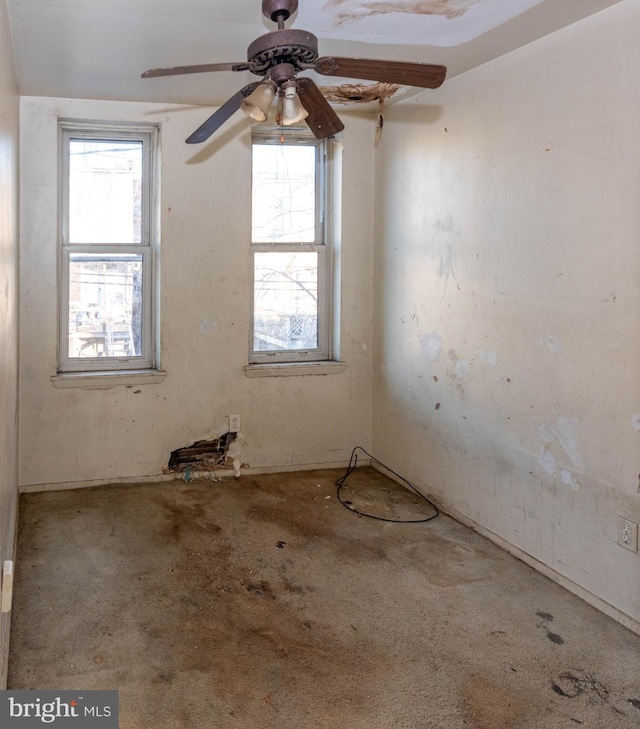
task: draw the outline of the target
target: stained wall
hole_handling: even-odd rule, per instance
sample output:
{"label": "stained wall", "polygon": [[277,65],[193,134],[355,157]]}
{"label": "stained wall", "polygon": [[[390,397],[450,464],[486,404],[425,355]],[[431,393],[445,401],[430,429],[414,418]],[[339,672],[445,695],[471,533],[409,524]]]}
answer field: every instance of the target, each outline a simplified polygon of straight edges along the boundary
{"label": "stained wall", "polygon": [[636,92],[640,52],[640,6],[629,0],[452,80],[439,89],[393,107],[386,114],[383,140],[376,151],[376,260],[374,282],[374,451],[384,461],[441,501],[445,508],[638,630],[640,615],[640,556],[617,545],[618,515],[640,523],[640,101]]}
{"label": "stained wall", "polygon": [[[251,279],[249,243],[251,210],[250,126],[240,114],[202,148],[184,144],[184,140],[212,112],[208,109],[149,104],[23,97],[21,101],[23,228],[22,261],[21,485],[82,484],[106,480],[150,477],[162,474],[172,451],[202,439],[217,437],[230,414],[240,414],[243,436],[242,463],[257,470],[345,464],[354,445],[371,441],[371,317],[373,166],[371,124],[355,118],[344,137],[342,188],[339,198],[350,201],[343,206],[338,244],[342,281],[335,293],[341,338],[338,355],[347,367],[341,374],[256,378],[246,377]],[[56,351],[58,151],[57,124],[58,117],[102,121],[140,121],[160,124],[161,156],[160,368],[167,373],[163,383],[132,386],[55,388],[51,378],[56,374]]]}

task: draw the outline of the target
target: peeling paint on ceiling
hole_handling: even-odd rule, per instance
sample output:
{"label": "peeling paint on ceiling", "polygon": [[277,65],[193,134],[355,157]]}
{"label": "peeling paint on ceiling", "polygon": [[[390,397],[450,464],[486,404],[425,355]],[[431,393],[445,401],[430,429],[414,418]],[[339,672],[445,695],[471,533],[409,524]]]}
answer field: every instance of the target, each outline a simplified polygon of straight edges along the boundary
{"label": "peeling paint on ceiling", "polygon": [[371,43],[388,43],[453,47],[478,37],[539,4],[543,0],[325,0],[324,4],[307,2],[300,5],[297,25],[306,28],[321,37],[329,37],[339,31],[341,38]]}

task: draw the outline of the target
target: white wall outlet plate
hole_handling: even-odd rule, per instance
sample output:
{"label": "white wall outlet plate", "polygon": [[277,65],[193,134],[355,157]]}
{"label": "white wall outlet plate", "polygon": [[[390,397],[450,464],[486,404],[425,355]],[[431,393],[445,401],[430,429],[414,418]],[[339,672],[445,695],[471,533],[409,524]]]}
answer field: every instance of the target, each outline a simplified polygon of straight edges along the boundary
{"label": "white wall outlet plate", "polygon": [[236,433],[240,431],[240,414],[233,414],[229,416],[229,432]]}
{"label": "white wall outlet plate", "polygon": [[618,515],[617,528],[617,543],[624,548],[634,552],[638,552],[638,524]]}

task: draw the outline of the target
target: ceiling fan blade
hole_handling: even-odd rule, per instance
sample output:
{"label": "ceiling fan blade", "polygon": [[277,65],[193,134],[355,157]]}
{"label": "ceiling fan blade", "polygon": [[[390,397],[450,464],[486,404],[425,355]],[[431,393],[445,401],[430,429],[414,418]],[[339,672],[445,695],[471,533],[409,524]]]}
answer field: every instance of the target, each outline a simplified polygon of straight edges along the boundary
{"label": "ceiling fan blade", "polygon": [[186,139],[186,143],[191,144],[201,143],[205,141],[232,116],[235,112],[239,110],[241,102],[247,96],[258,86],[260,82],[255,82],[246,86],[239,91],[226,102],[196,130]]}
{"label": "ceiling fan blade", "polygon": [[309,114],[305,121],[317,139],[329,138],[342,131],[345,126],[327,101],[318,87],[310,78],[299,78],[298,83],[298,92],[301,104]]}
{"label": "ceiling fan blade", "polygon": [[237,66],[246,66],[246,63],[220,63],[218,64],[206,64],[182,66],[178,66],[166,68],[156,68],[145,71],[140,78],[162,77],[166,76],[199,73],[222,71],[232,71]]}
{"label": "ceiling fan blade", "polygon": [[315,60],[314,67],[317,72],[323,75],[363,79],[414,86],[425,88],[438,88],[443,82],[446,76],[446,67],[441,65],[370,59],[364,59],[333,57],[322,57]]}

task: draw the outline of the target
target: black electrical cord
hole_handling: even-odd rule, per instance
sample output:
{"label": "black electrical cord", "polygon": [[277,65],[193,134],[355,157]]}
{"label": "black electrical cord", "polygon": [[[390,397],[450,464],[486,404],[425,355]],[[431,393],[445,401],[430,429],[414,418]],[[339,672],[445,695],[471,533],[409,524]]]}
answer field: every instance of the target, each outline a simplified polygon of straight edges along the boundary
{"label": "black electrical cord", "polygon": [[[437,507],[425,496],[421,493],[410,483],[404,478],[388,467],[359,446],[357,446],[353,449],[347,469],[344,475],[336,481],[336,495],[341,504],[351,511],[359,515],[382,521],[396,523],[422,523],[430,521],[436,518],[440,513]],[[424,519],[404,520],[387,518],[365,513],[360,511],[353,507],[352,503],[346,501],[341,498],[341,491],[347,479],[357,467],[357,451],[361,451],[373,462],[377,463],[397,478],[411,490],[416,495],[427,503],[436,512],[431,516]]]}

